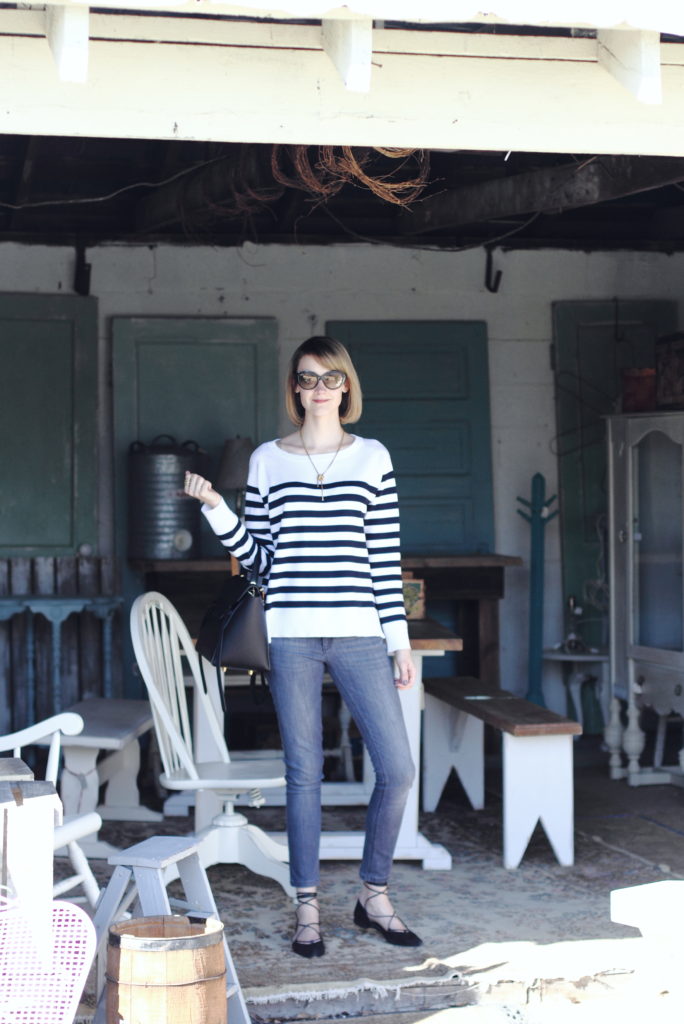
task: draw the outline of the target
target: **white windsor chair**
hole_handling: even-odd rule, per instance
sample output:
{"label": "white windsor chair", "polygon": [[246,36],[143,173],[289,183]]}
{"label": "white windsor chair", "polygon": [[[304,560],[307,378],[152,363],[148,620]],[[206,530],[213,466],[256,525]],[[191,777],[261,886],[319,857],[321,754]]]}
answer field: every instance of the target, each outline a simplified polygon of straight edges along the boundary
{"label": "white windsor chair", "polygon": [[[100,895],[100,889],[85,855],[79,845],[79,841],[98,832],[102,825],[102,819],[96,811],[75,815],[65,816],[62,824],[55,826],[53,847],[55,851],[66,849],[74,874],[55,883],[53,887],[53,896],[61,895],[81,885],[89,904],[94,908]],[[19,758],[23,747],[49,741],[45,780],[57,786],[62,734],[72,736],[82,732],[84,722],[81,716],[72,712],[64,712],[17,731],[0,736],[0,753],[11,752],[13,756]]]}
{"label": "white windsor chair", "polygon": [[[200,660],[186,626],[172,603],[161,594],[151,591],[137,597],[131,609],[130,626],[135,656],[148,692],[163,770],[158,779],[164,788],[181,792],[195,791],[195,820],[206,818],[203,797],[210,803],[220,796],[224,810],[212,818],[211,824],[196,833],[203,867],[218,863],[237,863],[280,883],[288,895],[293,895],[287,863],[288,854],[286,845],[273,839],[233,808],[239,795],[250,794],[253,807],[265,802],[260,790],[284,787],[284,764],[281,759],[231,760],[223,732],[201,674]],[[202,716],[211,738],[211,760],[204,758],[194,741],[186,695],[183,660],[190,670],[194,689],[195,711]],[[213,681],[216,671],[205,661],[205,679]]]}

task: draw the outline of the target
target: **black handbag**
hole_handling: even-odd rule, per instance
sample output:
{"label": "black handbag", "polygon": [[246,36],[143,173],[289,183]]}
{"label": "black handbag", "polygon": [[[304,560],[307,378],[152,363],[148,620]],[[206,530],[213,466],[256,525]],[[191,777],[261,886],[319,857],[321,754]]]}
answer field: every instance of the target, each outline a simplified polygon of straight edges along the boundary
{"label": "black handbag", "polygon": [[221,668],[246,669],[251,677],[251,684],[255,686],[257,673],[261,676],[262,685],[266,686],[266,674],[270,666],[263,592],[257,581],[244,575],[228,576],[217,599],[210,606],[203,617],[196,643],[196,651],[216,667],[221,704],[225,708]]}

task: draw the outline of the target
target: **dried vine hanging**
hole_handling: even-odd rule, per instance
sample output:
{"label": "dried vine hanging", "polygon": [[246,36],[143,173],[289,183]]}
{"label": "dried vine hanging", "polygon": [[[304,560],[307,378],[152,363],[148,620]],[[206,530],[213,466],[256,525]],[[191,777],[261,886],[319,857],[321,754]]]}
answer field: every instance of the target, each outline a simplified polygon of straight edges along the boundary
{"label": "dried vine hanging", "polygon": [[[346,184],[366,187],[385,201],[406,207],[419,196],[427,183],[429,172],[429,156],[426,150],[376,147],[372,148],[321,146],[316,148],[299,145],[286,146],[277,144],[272,147],[271,168],[274,180],[284,186],[302,190],[322,201],[336,194]],[[387,160],[399,162],[389,170],[385,169]]]}

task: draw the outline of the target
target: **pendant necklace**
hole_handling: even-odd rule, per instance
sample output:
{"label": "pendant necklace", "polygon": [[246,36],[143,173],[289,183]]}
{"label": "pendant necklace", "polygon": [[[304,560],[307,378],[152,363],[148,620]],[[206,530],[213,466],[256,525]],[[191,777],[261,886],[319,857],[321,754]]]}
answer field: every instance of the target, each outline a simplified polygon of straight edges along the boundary
{"label": "pendant necklace", "polygon": [[299,433],[301,442],[305,452],[316,474],[316,479],[321,491],[321,501],[324,501],[324,480],[326,474],[334,462],[342,446],[346,434],[342,430],[340,441],[332,459],[324,470],[320,472],[313,461],[305,443],[300,429]]}

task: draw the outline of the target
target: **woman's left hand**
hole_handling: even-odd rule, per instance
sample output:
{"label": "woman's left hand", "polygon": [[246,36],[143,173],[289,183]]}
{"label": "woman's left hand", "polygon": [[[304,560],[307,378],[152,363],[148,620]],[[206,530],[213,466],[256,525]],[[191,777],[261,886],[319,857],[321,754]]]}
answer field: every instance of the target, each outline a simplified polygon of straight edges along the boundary
{"label": "woman's left hand", "polygon": [[396,650],[393,655],[395,668],[395,686],[399,689],[408,689],[416,682],[416,671],[414,663],[412,659],[410,649]]}

